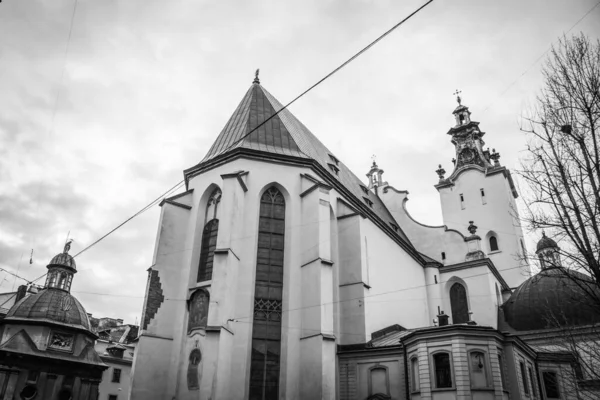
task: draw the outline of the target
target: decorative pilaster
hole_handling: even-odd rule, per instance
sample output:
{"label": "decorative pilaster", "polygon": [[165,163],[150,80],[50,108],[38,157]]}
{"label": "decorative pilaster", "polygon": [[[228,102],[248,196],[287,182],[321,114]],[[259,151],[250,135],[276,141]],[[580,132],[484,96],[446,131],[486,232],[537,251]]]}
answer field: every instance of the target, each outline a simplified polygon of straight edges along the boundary
{"label": "decorative pilaster", "polygon": [[301,241],[302,245],[301,276],[302,294],[301,335],[300,342],[301,352],[300,381],[312,383],[300,386],[301,399],[335,399],[336,376],[335,371],[335,358],[336,346],[333,334],[333,273],[331,257],[331,215],[329,199],[329,187],[318,186],[315,190],[303,194],[301,207],[302,215]]}

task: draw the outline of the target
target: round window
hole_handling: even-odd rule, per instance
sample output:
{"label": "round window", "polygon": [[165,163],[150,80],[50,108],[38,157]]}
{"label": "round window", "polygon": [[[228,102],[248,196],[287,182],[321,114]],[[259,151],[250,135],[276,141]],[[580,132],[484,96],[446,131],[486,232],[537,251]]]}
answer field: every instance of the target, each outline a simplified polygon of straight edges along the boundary
{"label": "round window", "polygon": [[21,399],[28,400],[34,399],[36,397],[37,393],[37,389],[35,385],[28,385],[24,387],[20,393]]}

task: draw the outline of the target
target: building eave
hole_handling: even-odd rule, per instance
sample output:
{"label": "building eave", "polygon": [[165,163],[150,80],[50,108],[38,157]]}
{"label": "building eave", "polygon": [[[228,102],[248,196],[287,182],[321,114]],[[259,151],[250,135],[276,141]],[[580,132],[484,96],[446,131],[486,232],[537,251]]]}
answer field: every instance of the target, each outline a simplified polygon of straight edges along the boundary
{"label": "building eave", "polygon": [[384,221],[370,208],[359,199],[347,188],[335,178],[316,160],[310,158],[298,157],[238,147],[188,169],[184,170],[184,175],[186,187],[189,191],[189,182],[191,178],[198,175],[240,158],[275,163],[275,164],[296,166],[309,168],[329,185],[338,191],[343,197],[348,202],[362,214],[366,216],[374,223],[421,265],[425,266],[425,260],[421,257],[419,253],[410,243],[405,241]]}

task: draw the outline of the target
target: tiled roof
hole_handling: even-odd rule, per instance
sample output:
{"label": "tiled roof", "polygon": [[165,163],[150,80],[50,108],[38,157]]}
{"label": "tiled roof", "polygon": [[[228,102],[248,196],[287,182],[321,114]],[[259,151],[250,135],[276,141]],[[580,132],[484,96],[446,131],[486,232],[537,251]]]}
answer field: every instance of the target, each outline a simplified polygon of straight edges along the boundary
{"label": "tiled roof", "polygon": [[[251,131],[271,116],[283,108],[282,104],[259,84],[255,83],[250,88],[202,161],[196,166],[187,170],[185,173],[197,170],[226,154],[237,149],[244,149],[292,157],[299,159],[314,160],[318,162],[330,176],[346,188],[359,202],[367,204],[382,221],[387,225],[396,221],[377,195],[369,191],[366,195],[361,188],[365,184],[355,175],[305,126],[286,108],[255,131]],[[412,248],[408,238],[400,228],[396,232],[399,237]],[[367,195],[369,201],[363,199]]]}
{"label": "tiled roof", "polygon": [[26,297],[22,299],[11,308],[4,320],[6,322],[13,320],[37,320],[43,322],[48,322],[82,330],[90,331],[90,325],[86,311],[78,300],[67,292],[59,289],[49,288],[32,295]]}

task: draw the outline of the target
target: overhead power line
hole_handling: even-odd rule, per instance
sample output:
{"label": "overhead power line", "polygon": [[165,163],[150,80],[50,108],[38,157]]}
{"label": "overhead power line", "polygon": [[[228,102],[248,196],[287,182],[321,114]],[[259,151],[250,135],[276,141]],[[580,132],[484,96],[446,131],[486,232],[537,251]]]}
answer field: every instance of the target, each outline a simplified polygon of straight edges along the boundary
{"label": "overhead power line", "polygon": [[[319,85],[368,50],[377,43],[411,18],[428,5],[434,1],[430,0],[424,4],[378,37],[351,57],[310,87],[280,109],[237,141],[232,146],[238,143],[258,129],[299,99]],[[184,180],[182,180],[158,198],[136,213],[88,246],[75,255],[74,257],[76,257],[94,246],[134,218],[147,210],[169,193],[184,182]],[[31,282],[35,282],[47,275],[45,274]]]}

